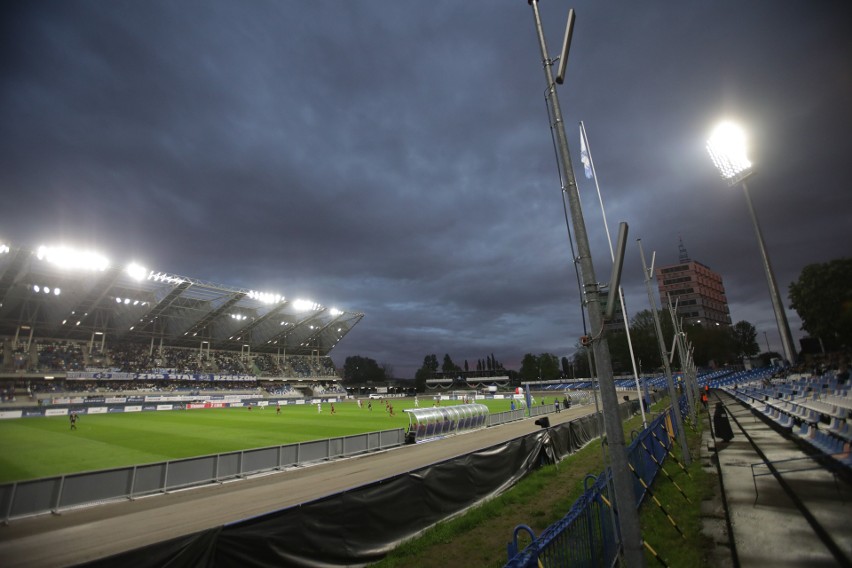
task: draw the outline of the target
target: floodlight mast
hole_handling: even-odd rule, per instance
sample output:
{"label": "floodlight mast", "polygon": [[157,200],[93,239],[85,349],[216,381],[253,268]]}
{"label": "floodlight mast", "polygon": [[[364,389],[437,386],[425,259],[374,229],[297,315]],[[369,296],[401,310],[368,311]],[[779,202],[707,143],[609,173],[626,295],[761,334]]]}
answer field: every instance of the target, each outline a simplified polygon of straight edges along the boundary
{"label": "floodlight mast", "polygon": [[547,96],[553,119],[552,127],[556,137],[560,165],[566,186],[561,189],[567,198],[577,245],[578,262],[583,282],[584,300],[588,313],[592,336],[592,345],[598,372],[607,442],[610,454],[615,508],[618,512],[622,549],[626,565],[633,567],[643,567],[645,563],[638,515],[635,504],[636,500],[633,475],[629,468],[623,430],[618,407],[618,400],[613,377],[611,358],[607,341],[604,335],[603,318],[599,294],[599,287],[594,270],[588,236],[583,218],[578,190],[568,147],[564,124],[551,69],[553,62],[548,55],[537,0],[527,0],[533,11],[547,86]]}
{"label": "floodlight mast", "polygon": [[729,122],[722,122],[713,132],[707,143],[707,149],[714,164],[730,187],[741,185],[757,239],[763,267],[766,277],[771,301],[785,357],[789,365],[796,363],[796,353],[786,314],[761,230],[750,195],[746,180],[755,173],[752,164],[747,157],[745,135],[739,127]]}

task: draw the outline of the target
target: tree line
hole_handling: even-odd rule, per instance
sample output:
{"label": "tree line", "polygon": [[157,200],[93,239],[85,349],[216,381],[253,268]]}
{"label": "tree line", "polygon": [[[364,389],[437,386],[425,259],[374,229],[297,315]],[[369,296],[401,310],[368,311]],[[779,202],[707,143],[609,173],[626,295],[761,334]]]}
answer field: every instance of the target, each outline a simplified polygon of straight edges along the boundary
{"label": "tree line", "polygon": [[[843,258],[828,262],[809,265],[802,270],[798,279],[789,285],[790,307],[798,313],[802,321],[802,329],[821,342],[822,348],[828,351],[852,349],[852,259]],[[460,366],[446,353],[440,363],[436,354],[427,354],[415,376],[417,390],[424,390],[428,378],[460,378],[465,380],[495,376],[508,376],[512,382],[582,378],[591,376],[589,350],[578,342],[572,357],[558,357],[550,353],[524,354],[519,371],[505,369],[492,353],[476,360],[472,366],[466,358]],[[693,360],[700,367],[738,363],[745,357],[753,357],[760,352],[756,327],[748,321],[740,321],[732,326],[703,326],[699,324],[685,325],[683,330],[694,347]],[[651,310],[642,310],[629,321],[630,337],[639,372],[647,375],[661,372],[663,365],[655,328],[654,315]],[[353,382],[380,381],[393,378],[393,368],[366,357],[350,356],[344,362],[344,379]],[[606,333],[615,374],[633,374],[626,332],[620,330]],[[660,311],[659,316],[667,352],[672,348],[674,329],[668,312]],[[766,360],[779,354],[767,352],[762,354]],[[672,368],[679,369],[679,358],[674,358]]]}

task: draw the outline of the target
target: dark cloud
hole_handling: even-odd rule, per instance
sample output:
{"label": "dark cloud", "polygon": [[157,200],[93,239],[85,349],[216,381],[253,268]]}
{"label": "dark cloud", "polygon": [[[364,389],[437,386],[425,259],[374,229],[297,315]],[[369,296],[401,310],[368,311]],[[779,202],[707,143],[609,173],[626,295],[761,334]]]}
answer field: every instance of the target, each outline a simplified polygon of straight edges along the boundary
{"label": "dark cloud", "polygon": [[[137,258],[158,269],[225,284],[270,289],[367,314],[333,353],[339,365],[349,353],[373,357],[409,377],[428,352],[473,361],[491,353],[512,366],[527,352],[569,354],[583,329],[544,97],[544,81],[531,12],[526,2],[189,2],[10,2],[3,6],[0,99],[0,236],[29,246],[61,240],[96,246],[117,260]],[[622,219],[632,227],[623,280],[631,313],[647,307],[636,238],[663,263],[676,261],[679,236],[693,257],[723,274],[734,320],[749,319],[780,348],[753,232],[740,189],[727,189],[708,161],[703,143],[712,124],[724,115],[748,126],[758,173],[749,184],[783,294],[805,265],[851,254],[846,234],[852,198],[848,187],[852,86],[852,43],[840,1],[810,5],[789,1],[686,3],[666,7],[580,3],[566,82],[559,90],[573,159],[579,158],[577,122],[586,123],[612,232]],[[608,279],[608,248],[593,187],[576,165],[598,280]],[[558,51],[566,14],[562,3],[541,3],[550,53]]]}

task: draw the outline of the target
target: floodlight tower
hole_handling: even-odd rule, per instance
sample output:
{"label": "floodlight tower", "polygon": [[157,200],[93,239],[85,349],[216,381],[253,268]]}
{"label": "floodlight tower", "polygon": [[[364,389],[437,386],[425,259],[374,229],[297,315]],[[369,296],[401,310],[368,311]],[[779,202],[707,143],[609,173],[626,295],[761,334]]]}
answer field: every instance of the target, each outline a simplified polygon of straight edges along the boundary
{"label": "floodlight tower", "polygon": [[[595,275],[589,241],[581,209],[581,204],[566,137],[563,120],[551,68],[554,62],[548,54],[537,0],[527,0],[533,12],[547,86],[547,98],[558,149],[558,157],[565,185],[562,190],[567,199],[577,244],[577,258],[583,283],[584,301],[587,308],[592,334],[589,338],[597,366],[606,435],[610,454],[615,506],[618,513],[624,559],[627,566],[640,567],[645,565],[639,521],[637,510],[633,475],[629,468],[622,425],[618,409],[618,398],[616,393],[608,344],[604,334],[604,320],[600,302],[599,285]],[[570,10],[559,63],[559,74],[555,82],[562,84],[574,22],[574,11]]]}
{"label": "floodlight tower", "polygon": [[796,353],[788,322],[764,240],[745,180],[755,173],[751,162],[747,159],[746,135],[740,127],[730,122],[723,122],[714,129],[707,143],[707,149],[714,164],[722,176],[731,187],[741,183],[750,216],[753,224],[757,239],[778,329],[780,334],[785,358],[790,366],[796,362]]}

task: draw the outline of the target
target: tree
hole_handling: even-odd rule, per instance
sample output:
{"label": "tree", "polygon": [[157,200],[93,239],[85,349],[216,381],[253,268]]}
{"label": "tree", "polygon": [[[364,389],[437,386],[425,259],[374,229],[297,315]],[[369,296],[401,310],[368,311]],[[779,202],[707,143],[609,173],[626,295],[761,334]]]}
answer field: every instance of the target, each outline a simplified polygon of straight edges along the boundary
{"label": "tree", "polygon": [[852,346],[852,259],[842,258],[827,262],[808,265],[802,270],[797,281],[791,283],[789,290],[790,305],[798,314],[802,321],[802,329],[806,331],[813,337],[821,339],[827,350],[835,350]]}
{"label": "tree", "polygon": [[443,361],[442,368],[441,366],[442,372],[446,375],[451,375],[461,371],[460,367],[454,364],[449,354],[445,354]]}
{"label": "tree", "polygon": [[755,356],[759,351],[759,345],[757,341],[757,332],[755,326],[745,320],[735,323],[731,330],[733,344],[733,348],[738,358]]}
{"label": "tree", "polygon": [[363,382],[375,380],[381,381],[386,379],[385,372],[374,359],[358,356],[348,356],[344,363],[344,381]]}
{"label": "tree", "polygon": [[[652,373],[663,367],[656,331],[653,312],[649,309],[639,312],[632,318],[630,328],[634,354],[642,363],[643,372],[648,372]],[[658,315],[660,319],[666,349],[670,349],[673,336],[673,328],[670,316],[667,312],[659,311]]]}
{"label": "tree", "polygon": [[[736,351],[731,330],[728,326],[703,326],[699,324],[692,324],[684,328],[688,340],[694,346],[693,359],[697,366],[710,366],[714,362],[717,366],[737,358]],[[676,355],[675,359],[678,368],[680,359]]]}
{"label": "tree", "polygon": [[573,378],[591,378],[592,374],[589,363],[589,356],[590,352],[578,342],[575,346],[576,351],[575,352],[572,359],[573,367]]}
{"label": "tree", "polygon": [[422,367],[415,373],[415,388],[421,392],[425,390],[426,386],[426,381],[434,377],[439,367],[437,356],[434,354],[424,356],[424,361]]}
{"label": "tree", "polygon": [[521,369],[519,373],[522,380],[526,381],[549,380],[558,380],[561,376],[559,366],[559,359],[554,355],[548,353],[544,353],[537,356],[527,353],[522,360]]}
{"label": "tree", "polygon": [[543,353],[538,356],[538,359],[540,367],[540,376],[542,380],[557,380],[561,378],[561,375],[558,356],[548,353]]}

